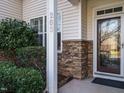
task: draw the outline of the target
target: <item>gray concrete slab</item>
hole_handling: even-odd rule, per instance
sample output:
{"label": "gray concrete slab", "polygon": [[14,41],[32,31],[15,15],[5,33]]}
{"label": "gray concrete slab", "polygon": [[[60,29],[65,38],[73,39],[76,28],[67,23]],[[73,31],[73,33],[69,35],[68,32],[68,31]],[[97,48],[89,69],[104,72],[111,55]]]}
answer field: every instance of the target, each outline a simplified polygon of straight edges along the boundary
{"label": "gray concrete slab", "polygon": [[91,83],[92,79],[80,80],[73,79],[73,80],[68,83],[59,89],[59,93],[124,93],[124,89],[115,88],[102,85],[96,84]]}

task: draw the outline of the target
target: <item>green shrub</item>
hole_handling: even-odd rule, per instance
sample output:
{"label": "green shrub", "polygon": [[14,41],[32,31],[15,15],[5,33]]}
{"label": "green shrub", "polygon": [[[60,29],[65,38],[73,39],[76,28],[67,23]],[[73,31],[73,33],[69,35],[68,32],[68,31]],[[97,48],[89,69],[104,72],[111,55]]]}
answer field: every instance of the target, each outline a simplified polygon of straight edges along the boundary
{"label": "green shrub", "polygon": [[0,62],[0,93],[4,93],[10,91],[8,92],[19,93],[42,93],[45,87],[45,81],[43,80],[43,76],[41,75],[39,71],[32,68],[19,68],[12,63],[10,62]]}
{"label": "green shrub", "polygon": [[3,19],[0,23],[0,49],[8,50],[12,50],[16,48],[19,48],[29,46],[37,45],[37,42],[36,35],[29,27],[26,23],[27,22],[16,20],[17,19],[12,19],[6,18],[8,19]]}
{"label": "green shrub", "polygon": [[10,62],[0,62],[0,93],[4,91],[9,91],[7,90],[12,91],[14,90],[14,85],[12,81],[12,75],[15,70],[16,70],[16,66]]}
{"label": "green shrub", "polygon": [[33,67],[41,71],[41,74],[42,72],[45,76],[45,70],[46,66],[45,62],[46,64],[45,59],[45,49],[43,47],[37,46],[32,46],[28,47],[20,48],[16,49],[16,54],[17,62],[16,62],[18,66],[25,67]]}

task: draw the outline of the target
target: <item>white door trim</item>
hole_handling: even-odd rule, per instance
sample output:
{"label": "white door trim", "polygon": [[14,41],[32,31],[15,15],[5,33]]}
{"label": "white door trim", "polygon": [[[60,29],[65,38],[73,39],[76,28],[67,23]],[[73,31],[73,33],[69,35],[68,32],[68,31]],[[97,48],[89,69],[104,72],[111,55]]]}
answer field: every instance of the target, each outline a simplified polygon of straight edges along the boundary
{"label": "white door trim", "polygon": [[[123,12],[121,13],[114,13],[107,15],[96,17],[96,12],[97,8],[94,8],[93,13],[93,22],[92,27],[93,25],[92,29],[93,27],[93,75],[94,77],[98,77],[110,79],[121,81],[124,81],[124,60],[122,58],[124,58],[124,48],[121,49],[121,72],[120,71],[121,74],[120,75],[108,73],[102,72],[98,72],[97,69],[97,21],[98,19],[102,19],[116,17],[121,17],[121,24],[124,24],[124,16]],[[121,44],[124,43],[124,26],[121,25]]]}

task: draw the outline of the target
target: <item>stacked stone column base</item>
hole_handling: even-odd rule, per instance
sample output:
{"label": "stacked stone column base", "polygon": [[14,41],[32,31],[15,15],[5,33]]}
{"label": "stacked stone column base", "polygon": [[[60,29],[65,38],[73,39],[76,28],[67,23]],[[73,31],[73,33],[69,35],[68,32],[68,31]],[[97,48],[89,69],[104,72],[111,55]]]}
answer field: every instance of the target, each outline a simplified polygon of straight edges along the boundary
{"label": "stacked stone column base", "polygon": [[63,75],[68,77],[71,76],[74,78],[78,79],[82,79],[88,77],[92,77],[93,73],[92,74],[93,70],[93,59],[92,55],[93,57],[92,41],[63,41],[63,44],[62,53],[58,54],[59,55],[58,58],[58,68],[59,74]]}

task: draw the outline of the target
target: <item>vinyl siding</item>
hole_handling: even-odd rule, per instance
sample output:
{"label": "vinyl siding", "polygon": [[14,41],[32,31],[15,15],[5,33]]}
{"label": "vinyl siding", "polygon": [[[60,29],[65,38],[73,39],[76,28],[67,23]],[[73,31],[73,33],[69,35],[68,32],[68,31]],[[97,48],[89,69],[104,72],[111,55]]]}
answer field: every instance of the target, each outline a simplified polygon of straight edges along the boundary
{"label": "vinyl siding", "polygon": [[78,39],[80,39],[80,32],[81,30],[79,24],[79,18],[80,20],[79,15],[79,5],[75,5],[75,6],[71,4],[71,3],[66,0],[58,0],[58,11],[61,11],[62,12],[63,22],[62,21],[63,25],[62,24],[63,28],[62,26],[63,30],[63,40]]}
{"label": "vinyl siding", "polygon": [[92,25],[93,21],[92,23],[93,17],[93,8],[102,6],[103,5],[112,4],[113,3],[117,3],[121,1],[124,1],[122,0],[87,0],[87,39],[89,40],[93,40],[93,30]]}
{"label": "vinyl siding", "polygon": [[[57,3],[58,8],[58,12],[62,12],[62,38],[64,40],[80,39],[81,39],[80,37],[80,33],[81,29],[80,31],[79,20],[80,20],[79,15],[79,5],[75,5],[75,6],[71,4],[71,3],[66,0],[58,0],[58,5]],[[47,9],[47,0],[23,0],[23,20],[28,21],[26,22],[30,22],[30,19],[40,17],[44,15],[46,15]]]}
{"label": "vinyl siding", "polygon": [[87,0],[82,0],[81,3],[81,29],[82,35],[82,39],[85,40],[87,39]]}
{"label": "vinyl siding", "polygon": [[47,11],[47,6],[46,8],[47,3],[45,2],[48,0],[23,0],[23,20],[28,21],[26,22],[30,22],[30,18],[31,19],[39,17],[46,15]]}
{"label": "vinyl siding", "polygon": [[22,0],[0,0],[0,19],[7,18],[5,17],[10,18],[22,19]]}

